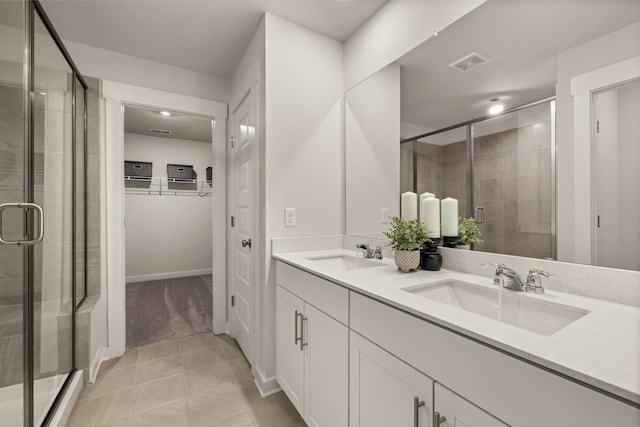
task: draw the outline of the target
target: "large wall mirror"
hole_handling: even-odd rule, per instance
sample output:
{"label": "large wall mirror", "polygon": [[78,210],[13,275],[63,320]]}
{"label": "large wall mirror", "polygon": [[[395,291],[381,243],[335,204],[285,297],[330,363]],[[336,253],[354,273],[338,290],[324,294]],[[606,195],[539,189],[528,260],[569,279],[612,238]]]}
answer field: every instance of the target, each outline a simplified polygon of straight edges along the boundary
{"label": "large wall mirror", "polygon": [[[387,228],[386,214],[397,215],[401,192],[434,193],[439,198],[458,198],[459,216],[477,218],[484,242],[474,250],[640,270],[640,245],[625,245],[637,254],[618,257],[615,241],[640,241],[638,228],[622,224],[640,216],[640,193],[634,169],[608,167],[622,161],[640,162],[640,137],[636,117],[640,117],[636,86],[632,80],[622,81],[611,102],[597,104],[600,117],[618,130],[607,136],[611,140],[609,149],[594,145],[596,137],[579,138],[575,131],[578,125],[597,131],[597,119],[589,118],[582,124],[574,113],[573,80],[588,72],[640,56],[640,2],[595,1],[571,2],[513,2],[489,0],[367,80],[347,91],[346,234],[378,236]],[[492,116],[487,111],[496,104],[503,104],[505,112]],[[399,92],[400,124],[393,108],[397,107],[394,89]],[[590,193],[591,207],[585,209],[581,194]],[[603,90],[593,90],[592,107],[601,96]],[[583,166],[593,171],[581,180]],[[635,179],[635,191],[625,184]],[[583,241],[589,241],[591,248],[585,251]],[[605,172],[615,170],[615,176]]]}

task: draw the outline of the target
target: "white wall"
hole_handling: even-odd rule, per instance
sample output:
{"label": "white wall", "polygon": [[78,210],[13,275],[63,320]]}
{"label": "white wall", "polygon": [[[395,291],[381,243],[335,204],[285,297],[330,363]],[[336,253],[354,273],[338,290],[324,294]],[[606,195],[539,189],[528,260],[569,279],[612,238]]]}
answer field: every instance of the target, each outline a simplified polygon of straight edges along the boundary
{"label": "white wall", "polygon": [[[125,188],[125,225],[126,277],[128,283],[165,278],[180,277],[203,274],[211,274],[212,266],[212,197],[205,197],[178,195],[167,195],[127,194]],[[212,150],[211,143],[151,136],[129,133],[125,133],[125,160],[153,162],[153,177],[167,178],[166,164],[182,164],[193,165],[199,180],[206,180],[205,168],[212,165]]]}
{"label": "white wall", "polygon": [[227,101],[229,97],[229,82],[225,79],[161,63],[135,57],[70,41],[63,41],[81,74],[85,75],[128,84],[211,100]]}
{"label": "white wall", "polygon": [[389,227],[389,220],[382,221],[381,212],[383,208],[387,209],[387,218],[399,215],[400,151],[400,66],[394,63],[379,71],[347,92],[345,101],[346,151],[346,234],[362,234],[379,233]]}
{"label": "white wall", "polygon": [[[557,183],[557,222],[558,260],[569,262],[580,261],[576,259],[575,230],[576,218],[584,218],[590,214],[586,212],[576,212],[574,207],[576,203],[575,192],[575,172],[576,164],[590,164],[590,148],[588,143],[574,140],[574,109],[571,94],[571,78],[632,57],[640,55],[640,22],[638,22],[589,42],[560,53],[558,59],[556,118],[557,127],[556,131],[557,151],[556,155]],[[576,143],[581,143],[584,149],[576,153]],[[589,186],[590,182],[584,182],[584,186]]]}
{"label": "white wall", "polygon": [[[271,239],[275,237],[338,234],[344,233],[344,167],[343,54],[342,43],[267,13],[232,78],[230,104],[233,109],[238,86],[248,72],[258,61],[260,78],[258,108],[258,122],[260,203],[259,270],[257,311],[259,328],[256,339],[257,346],[256,357],[252,367],[256,382],[263,392],[270,392],[275,386],[275,270],[271,258]],[[284,227],[284,210],[287,206],[297,209],[297,227],[289,228]]]}
{"label": "white wall", "polygon": [[443,29],[483,3],[486,0],[455,0],[445,2],[393,1],[388,3],[384,6],[360,28],[350,36],[344,45],[344,77],[345,89],[351,88],[361,81],[397,59],[431,37],[435,32]]}

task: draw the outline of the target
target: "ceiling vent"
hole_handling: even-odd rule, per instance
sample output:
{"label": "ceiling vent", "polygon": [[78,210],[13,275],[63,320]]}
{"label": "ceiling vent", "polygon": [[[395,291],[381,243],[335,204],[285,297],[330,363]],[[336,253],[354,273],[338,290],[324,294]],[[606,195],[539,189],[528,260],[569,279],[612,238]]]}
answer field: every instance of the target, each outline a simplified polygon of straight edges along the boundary
{"label": "ceiling vent", "polygon": [[169,130],[155,129],[152,128],[148,130],[151,132],[151,133],[163,135],[167,136],[172,134],[172,131]]}
{"label": "ceiling vent", "polygon": [[467,72],[477,68],[491,61],[484,56],[475,52],[474,52],[456,61],[448,66],[461,72]]}

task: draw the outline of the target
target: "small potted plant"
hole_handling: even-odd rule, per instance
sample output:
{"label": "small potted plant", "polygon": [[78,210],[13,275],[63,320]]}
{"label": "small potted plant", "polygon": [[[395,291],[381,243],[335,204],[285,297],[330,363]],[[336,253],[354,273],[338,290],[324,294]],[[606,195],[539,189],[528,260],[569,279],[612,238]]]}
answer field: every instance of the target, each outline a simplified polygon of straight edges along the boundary
{"label": "small potted plant", "polygon": [[417,219],[408,220],[398,217],[393,217],[391,221],[391,228],[387,231],[382,233],[391,240],[388,246],[390,246],[394,252],[395,256],[395,263],[402,272],[408,272],[417,269],[420,263],[420,250],[425,243],[430,240],[427,236],[427,230],[424,224]]}
{"label": "small potted plant", "polygon": [[484,241],[480,239],[481,233],[476,223],[474,218],[470,217],[466,218],[460,217],[459,220],[459,235],[460,239],[455,248],[470,250],[472,244],[478,244]]}

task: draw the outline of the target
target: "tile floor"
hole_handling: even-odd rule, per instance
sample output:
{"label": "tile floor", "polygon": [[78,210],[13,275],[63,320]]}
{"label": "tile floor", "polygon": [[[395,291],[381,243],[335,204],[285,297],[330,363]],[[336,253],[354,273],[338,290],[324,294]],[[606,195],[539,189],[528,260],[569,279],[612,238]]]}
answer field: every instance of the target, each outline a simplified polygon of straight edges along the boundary
{"label": "tile floor", "polygon": [[95,426],[126,427],[140,426],[171,427],[307,427],[282,391],[263,399],[254,384],[249,365],[234,340],[227,335],[206,333],[188,337],[180,338],[128,350],[122,357],[103,362],[96,383],[85,385],[69,420],[68,427],[91,427]]}

